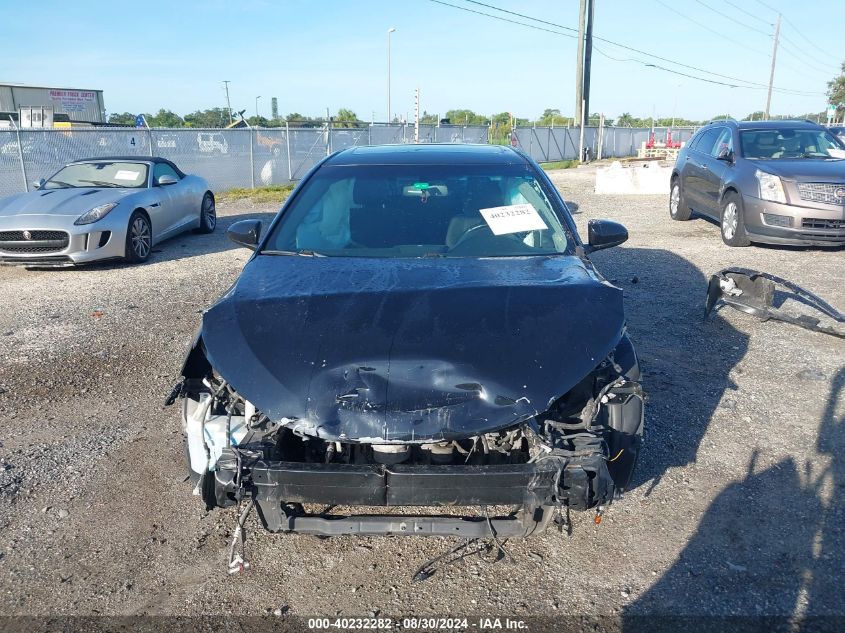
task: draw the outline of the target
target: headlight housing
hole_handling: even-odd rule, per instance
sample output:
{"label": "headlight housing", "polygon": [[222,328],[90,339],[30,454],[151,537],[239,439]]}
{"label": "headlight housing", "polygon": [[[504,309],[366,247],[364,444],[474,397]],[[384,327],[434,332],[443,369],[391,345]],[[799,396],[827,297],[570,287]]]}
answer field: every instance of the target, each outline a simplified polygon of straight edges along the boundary
{"label": "headlight housing", "polygon": [[117,203],[109,203],[97,206],[91,209],[79,217],[74,223],[76,225],[84,225],[96,222],[100,220],[108,214],[113,209],[117,206]]}
{"label": "headlight housing", "polygon": [[755,173],[759,186],[760,198],[763,200],[783,203],[787,202],[783,185],[781,178],[772,174],[759,170]]}

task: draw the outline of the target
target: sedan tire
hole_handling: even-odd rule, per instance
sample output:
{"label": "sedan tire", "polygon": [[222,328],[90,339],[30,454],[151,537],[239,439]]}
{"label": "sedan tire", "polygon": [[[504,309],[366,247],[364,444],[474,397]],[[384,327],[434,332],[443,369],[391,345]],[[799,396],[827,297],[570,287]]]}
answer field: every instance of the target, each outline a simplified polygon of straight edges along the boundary
{"label": "sedan tire", "polygon": [[748,238],[745,230],[744,221],[744,214],[742,200],[739,194],[731,191],[725,194],[722,201],[721,218],[721,233],[723,241],[726,245],[734,247],[742,247],[749,246],[751,242]]}
{"label": "sedan tire", "polygon": [[152,233],[150,220],[146,214],[140,210],[136,210],[130,218],[127,229],[125,256],[126,261],[132,263],[143,263],[149,258],[152,248]]}
{"label": "sedan tire", "polygon": [[673,220],[684,221],[689,220],[691,216],[691,210],[686,204],[680,182],[680,178],[677,177],[672,180],[670,191],[670,201],[669,206],[670,216]]}
{"label": "sedan tire", "polygon": [[209,191],[204,195],[201,206],[200,224],[196,232],[204,234],[212,233],[216,227],[217,221],[215,201],[213,196]]}

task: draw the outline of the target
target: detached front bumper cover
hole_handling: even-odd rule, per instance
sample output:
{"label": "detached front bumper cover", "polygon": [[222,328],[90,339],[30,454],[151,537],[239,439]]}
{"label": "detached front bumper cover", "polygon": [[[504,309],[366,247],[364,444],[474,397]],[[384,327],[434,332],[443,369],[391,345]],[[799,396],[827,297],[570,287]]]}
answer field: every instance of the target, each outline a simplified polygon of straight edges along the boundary
{"label": "detached front bumper cover", "polygon": [[[711,276],[708,286],[705,308],[705,319],[716,306],[720,302],[765,321],[776,320],[799,326],[812,331],[828,334],[840,338],[845,338],[845,316],[821,298],[792,282],[771,274],[743,268],[727,268]],[[793,300],[842,326],[823,324],[821,318],[807,314],[795,315],[775,307],[776,294],[780,304],[789,299]]]}

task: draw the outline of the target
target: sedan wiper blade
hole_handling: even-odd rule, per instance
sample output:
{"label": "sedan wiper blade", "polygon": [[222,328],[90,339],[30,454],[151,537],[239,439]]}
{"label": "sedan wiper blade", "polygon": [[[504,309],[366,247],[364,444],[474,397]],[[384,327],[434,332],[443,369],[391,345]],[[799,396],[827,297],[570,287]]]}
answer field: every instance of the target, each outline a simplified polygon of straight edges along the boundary
{"label": "sedan wiper blade", "polygon": [[283,250],[264,250],[259,254],[265,255],[288,256],[320,257],[326,257],[326,255],[307,249],[297,251]]}
{"label": "sedan wiper blade", "polygon": [[97,186],[106,187],[116,188],[120,188],[120,185],[113,183],[103,181],[95,180],[81,180],[78,182],[84,182],[91,183]]}
{"label": "sedan wiper blade", "polygon": [[62,181],[54,180],[50,180],[45,182],[45,186],[52,183],[52,184],[56,184],[60,186],[60,188],[74,188],[75,186],[71,184]]}

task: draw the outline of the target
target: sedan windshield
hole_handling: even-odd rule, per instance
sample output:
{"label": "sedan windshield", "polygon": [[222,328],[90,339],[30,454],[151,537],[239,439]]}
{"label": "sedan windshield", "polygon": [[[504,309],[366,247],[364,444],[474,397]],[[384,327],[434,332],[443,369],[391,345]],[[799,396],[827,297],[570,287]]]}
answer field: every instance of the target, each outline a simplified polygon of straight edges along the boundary
{"label": "sedan windshield", "polygon": [[536,180],[531,169],[524,165],[487,166],[469,165],[367,165],[363,166],[324,166],[306,182],[289,205],[262,252],[266,254],[380,257],[498,257],[570,253],[574,243],[540,182]]}
{"label": "sedan windshield", "polygon": [[148,168],[145,163],[121,162],[92,162],[71,164],[61,169],[47,180],[42,188],[47,189],[74,187],[102,187],[141,188],[146,187]]}
{"label": "sedan windshield", "polygon": [[742,154],[745,158],[756,159],[845,158],[845,147],[829,131],[809,129],[781,128],[783,129],[774,129],[742,130],[740,134],[742,149]]}

